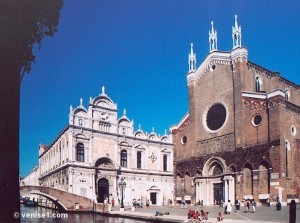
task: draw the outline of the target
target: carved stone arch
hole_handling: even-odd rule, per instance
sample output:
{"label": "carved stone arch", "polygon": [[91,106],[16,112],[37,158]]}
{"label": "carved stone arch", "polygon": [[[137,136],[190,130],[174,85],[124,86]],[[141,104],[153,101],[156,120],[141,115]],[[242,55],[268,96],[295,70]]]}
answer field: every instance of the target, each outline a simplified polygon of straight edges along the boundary
{"label": "carved stone arch", "polygon": [[144,145],[139,144],[135,144],[134,146],[133,144],[133,148],[138,149],[136,150],[141,150],[145,151],[146,149]]}
{"label": "carved stone arch", "polygon": [[215,167],[222,168],[222,172],[228,172],[227,166],[225,160],[219,157],[212,157],[208,160],[207,160],[204,166],[203,171],[203,175],[204,175],[208,176],[213,174],[214,173],[214,169]]}
{"label": "carved stone arch", "polygon": [[80,113],[84,116],[88,115],[87,114],[87,110],[84,108],[75,108],[74,111],[74,116],[76,116]]}
{"label": "carved stone arch", "polygon": [[95,167],[103,168],[108,169],[115,169],[117,168],[115,164],[110,158],[106,157],[102,157],[98,159],[97,159],[94,164]]}
{"label": "carved stone arch", "polygon": [[264,194],[269,194],[270,190],[270,184],[269,186],[270,178],[270,164],[268,160],[262,160],[259,165],[258,170],[259,170],[259,174],[258,179],[259,179],[259,183],[258,187],[259,193]]}
{"label": "carved stone arch", "polygon": [[248,162],[247,162],[243,164],[241,171],[245,168],[247,168],[251,169],[251,172],[254,168],[254,165],[252,163]]}
{"label": "carved stone arch", "polygon": [[166,148],[162,148],[161,147],[160,152],[164,153],[171,154],[171,150],[170,150]]}
{"label": "carved stone arch", "polygon": [[84,140],[89,140],[89,137],[82,133],[78,133],[73,136],[77,139],[75,140],[81,140],[79,139]]}
{"label": "carved stone arch", "polygon": [[228,168],[228,170],[230,173],[234,173],[237,172],[237,167],[236,166],[232,164],[232,166],[231,164]]}
{"label": "carved stone arch", "polygon": [[194,174],[195,177],[200,176],[202,176],[202,171],[198,169],[198,170],[195,171]]}
{"label": "carved stone arch", "polygon": [[242,182],[243,184],[243,194],[246,195],[253,195],[253,169],[254,165],[250,163],[248,162],[244,164],[242,168],[243,178]]}
{"label": "carved stone arch", "polygon": [[183,177],[182,173],[178,171],[177,172],[175,177],[179,176],[181,179]]}

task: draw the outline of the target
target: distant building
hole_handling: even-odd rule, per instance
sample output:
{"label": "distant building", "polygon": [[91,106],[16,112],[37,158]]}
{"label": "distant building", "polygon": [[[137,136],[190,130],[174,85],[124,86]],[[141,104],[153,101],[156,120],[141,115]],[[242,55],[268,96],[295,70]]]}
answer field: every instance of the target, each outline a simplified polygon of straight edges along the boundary
{"label": "distant building", "polygon": [[218,51],[217,46],[217,32],[213,26],[209,34],[210,52],[201,64],[196,68],[196,55],[193,51],[193,44],[189,56],[189,71],[187,75],[187,80],[189,100],[189,111],[176,126],[171,127],[174,149],[175,171],[175,196],[178,201],[183,197],[193,203],[203,201],[204,205],[212,205],[217,201],[233,202],[238,200],[254,199],[263,203],[268,199],[274,202],[279,199],[284,205],[292,199],[299,199],[300,175],[300,117],[300,86],[282,77],[276,72],[272,72],[248,60],[248,50],[241,45],[241,26],[238,25],[236,16],[235,24],[232,28],[233,48],[230,52]]}
{"label": "distant building", "polygon": [[33,185],[38,186],[39,184],[39,178],[40,174],[39,170],[39,166],[37,166],[39,165],[35,166],[31,172],[25,177],[24,178],[20,178],[20,186],[29,185]]}
{"label": "distant building", "polygon": [[39,145],[39,165],[40,175],[39,180],[41,185],[56,188],[80,195],[88,197],[102,203],[107,196],[110,201],[113,197],[116,203],[121,199],[121,192],[118,185],[122,177],[126,184],[124,199],[125,203],[131,203],[133,199],[142,199],[145,204],[147,198],[154,204],[160,205],[166,204],[168,200],[173,198],[173,183],[174,179],[173,168],[173,146],[170,136],[166,133],[162,136],[157,135],[153,129],[151,133],[144,133],[140,127],[134,131],[134,122],[128,119],[125,109],[122,117],[118,118],[117,110],[117,106],[108,96],[105,92],[104,86],[101,94],[93,99],[91,97],[87,110],[83,105],[81,98],[80,105],[74,109],[70,106],[69,123],[57,137],[50,146]]}

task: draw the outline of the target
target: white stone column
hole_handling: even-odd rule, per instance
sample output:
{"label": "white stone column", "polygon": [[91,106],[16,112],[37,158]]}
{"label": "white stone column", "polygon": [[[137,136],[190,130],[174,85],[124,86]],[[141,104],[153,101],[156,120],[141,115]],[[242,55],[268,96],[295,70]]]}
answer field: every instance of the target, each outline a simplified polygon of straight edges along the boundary
{"label": "white stone column", "polygon": [[227,203],[228,201],[228,182],[226,177],[224,180],[224,202]]}
{"label": "white stone column", "polygon": [[209,205],[209,196],[210,198],[209,194],[210,196],[209,192],[210,194],[210,189],[208,179],[206,179],[205,185],[206,183],[205,188],[205,200],[204,204]]}
{"label": "white stone column", "polygon": [[74,160],[73,155],[73,142],[72,131],[73,130],[69,129],[68,136],[68,159],[70,160]]}
{"label": "white stone column", "polygon": [[232,177],[230,177],[229,182],[229,200],[231,200],[231,203],[234,203],[235,199],[235,190],[234,183],[235,185],[234,178]]}
{"label": "white stone column", "polygon": [[92,163],[93,162],[92,155],[92,144],[93,136],[91,136],[89,142],[88,154],[88,158],[87,162]]}
{"label": "white stone column", "polygon": [[195,185],[195,202],[196,204],[199,200],[198,195],[199,197],[199,184],[196,180]]}

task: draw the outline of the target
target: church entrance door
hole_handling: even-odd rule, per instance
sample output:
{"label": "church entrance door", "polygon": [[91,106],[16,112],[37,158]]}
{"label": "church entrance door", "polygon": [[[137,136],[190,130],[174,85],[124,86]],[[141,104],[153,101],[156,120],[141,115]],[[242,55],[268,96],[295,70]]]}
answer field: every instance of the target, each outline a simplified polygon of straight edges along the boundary
{"label": "church entrance door", "polygon": [[98,182],[98,195],[97,199],[98,203],[104,203],[104,199],[107,198],[109,198],[109,183],[107,179],[105,178],[101,178]]}
{"label": "church entrance door", "polygon": [[224,200],[223,195],[223,183],[215,183],[214,185],[213,183],[214,195],[214,200],[219,201]]}
{"label": "church entrance door", "polygon": [[150,199],[152,203],[152,205],[156,205],[157,203],[157,193],[151,192],[150,195]]}

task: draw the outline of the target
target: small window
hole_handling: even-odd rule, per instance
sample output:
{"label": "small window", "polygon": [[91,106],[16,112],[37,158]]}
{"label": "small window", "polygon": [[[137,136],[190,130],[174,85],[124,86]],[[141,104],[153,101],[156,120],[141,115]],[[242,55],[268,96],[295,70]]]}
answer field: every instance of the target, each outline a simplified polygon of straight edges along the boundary
{"label": "small window", "polygon": [[79,126],[82,126],[82,119],[79,119]]}
{"label": "small window", "polygon": [[77,146],[77,161],[82,162],[84,162],[84,145],[82,143],[78,143]]}
{"label": "small window", "polygon": [[293,124],[291,127],[291,133],[294,137],[296,134],[296,128]]}
{"label": "small window", "polygon": [[139,150],[139,152],[137,152],[137,168],[140,169],[142,168],[142,154]]}
{"label": "small window", "polygon": [[261,80],[259,76],[256,76],[255,80],[256,92],[260,92],[261,90]]}
{"label": "small window", "polygon": [[164,155],[163,158],[163,171],[167,171],[169,169],[167,167],[168,159],[167,155]]}
{"label": "small window", "polygon": [[121,153],[121,161],[120,159],[121,163],[122,168],[123,167],[127,167],[127,151],[126,150],[122,150]]}
{"label": "small window", "polygon": [[185,136],[184,135],[181,139],[181,144],[184,145],[187,143],[187,137]]}
{"label": "small window", "polygon": [[255,115],[252,119],[252,124],[253,126],[257,126],[261,125],[262,121],[263,120],[261,115],[259,114]]}

